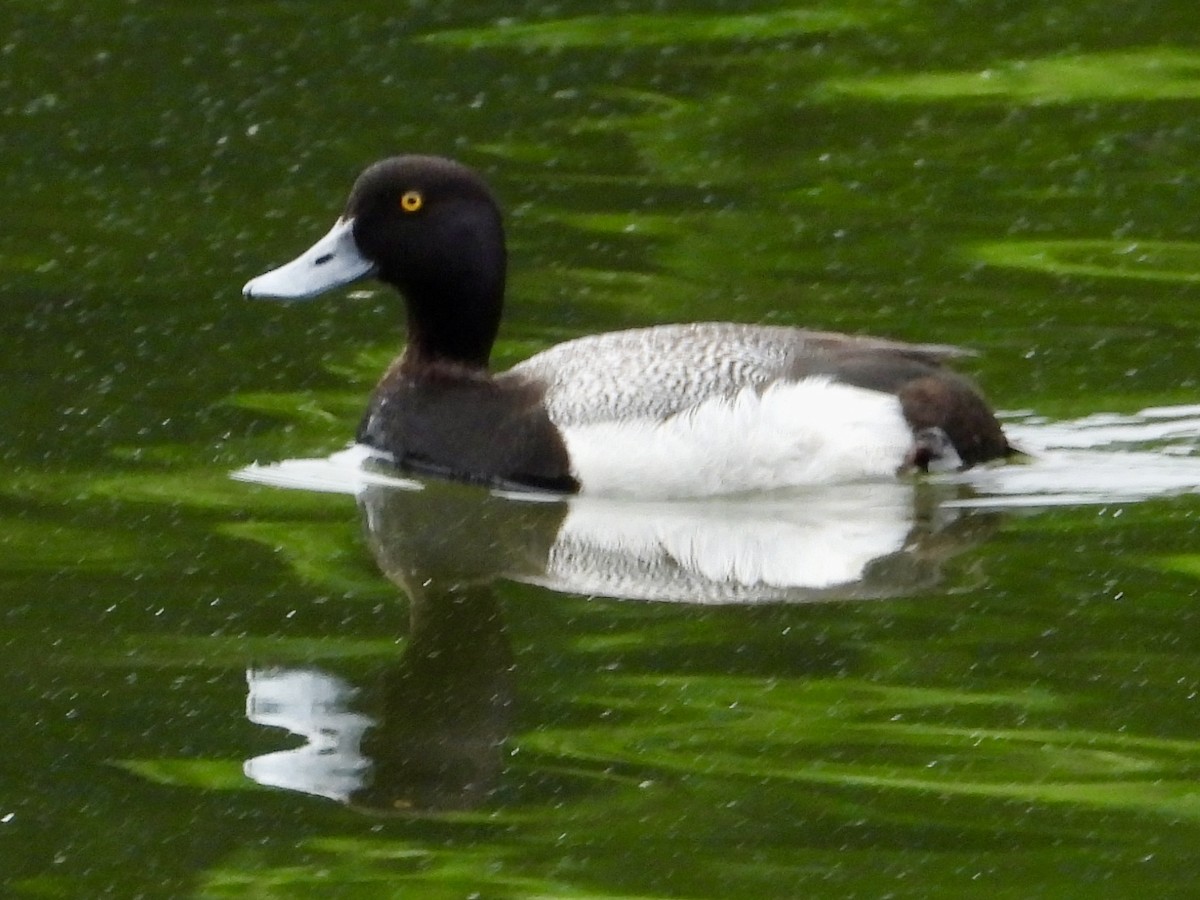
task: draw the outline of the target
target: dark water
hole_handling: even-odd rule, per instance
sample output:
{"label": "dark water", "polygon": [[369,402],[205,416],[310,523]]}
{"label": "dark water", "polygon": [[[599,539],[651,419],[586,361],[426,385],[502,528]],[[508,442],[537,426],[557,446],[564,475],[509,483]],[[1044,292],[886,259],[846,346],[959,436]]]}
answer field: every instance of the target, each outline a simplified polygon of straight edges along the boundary
{"label": "dark water", "polygon": [[[1194,4],[863,2],[801,6],[693,2],[619,11],[601,4],[36,3],[16,1],[0,10],[0,312],[5,340],[0,398],[0,641],[5,659],[0,875],[12,896],[824,897],[1189,896],[1200,869],[1200,682],[1197,374],[1200,168],[1200,61]],[[396,302],[373,288],[334,302],[285,309],[242,301],[240,284],[323,234],[362,165],[400,150],[452,154],[486,171],[508,208],[514,276],[499,366],[565,337],[615,327],[714,318],[785,323],[971,345],[982,353],[968,365],[1039,457],[1028,466],[923,484],[685,508],[529,505],[454,487],[360,489],[358,498],[232,480],[250,462],[324,456],[345,445],[370,385],[400,343]]]}

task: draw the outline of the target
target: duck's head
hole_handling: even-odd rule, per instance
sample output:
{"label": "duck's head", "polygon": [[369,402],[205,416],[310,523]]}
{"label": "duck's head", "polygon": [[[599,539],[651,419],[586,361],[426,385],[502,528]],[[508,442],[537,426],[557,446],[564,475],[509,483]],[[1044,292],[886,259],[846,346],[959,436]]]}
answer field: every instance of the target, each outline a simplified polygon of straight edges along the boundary
{"label": "duck's head", "polygon": [[353,186],[343,214],[328,233],[297,258],[248,282],[242,291],[246,297],[300,300],[373,276],[396,287],[405,298],[408,311],[410,353],[427,358],[439,358],[485,366],[498,326],[503,304],[506,261],[504,235],[499,207],[484,181],[468,167],[440,157],[399,156],[378,162],[364,171]]}

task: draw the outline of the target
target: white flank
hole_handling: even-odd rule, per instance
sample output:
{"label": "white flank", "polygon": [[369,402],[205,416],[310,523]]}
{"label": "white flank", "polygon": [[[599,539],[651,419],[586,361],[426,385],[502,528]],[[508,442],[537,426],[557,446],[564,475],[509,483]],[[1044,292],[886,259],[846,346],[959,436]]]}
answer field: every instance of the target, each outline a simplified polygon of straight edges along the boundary
{"label": "white flank", "polygon": [[820,485],[894,476],[912,447],[912,436],[895,395],[849,386],[820,377],[782,383],[760,390],[748,386],[731,397],[709,399],[664,420],[641,419],[627,422],[604,422],[563,428],[563,437],[584,493],[649,497],[688,497],[767,490],[787,486]]}

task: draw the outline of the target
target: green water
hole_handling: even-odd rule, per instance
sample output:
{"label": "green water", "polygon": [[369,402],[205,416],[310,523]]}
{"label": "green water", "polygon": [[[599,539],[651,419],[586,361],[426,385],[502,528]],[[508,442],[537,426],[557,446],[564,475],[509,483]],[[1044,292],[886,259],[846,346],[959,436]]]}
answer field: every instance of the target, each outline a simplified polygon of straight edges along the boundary
{"label": "green water", "polygon": [[[613,7],[574,0],[550,4],[15,2],[0,9],[0,320],[6,340],[0,359],[0,645],[6,658],[0,796],[0,880],[17,897],[959,897],[1191,896],[1200,838],[1200,507],[1193,493],[1005,512],[966,508],[949,524],[926,510],[889,568],[831,603],[657,604],[529,583],[565,513],[556,506],[522,511],[473,491],[363,500],[235,482],[228,473],[252,462],[330,454],[350,438],[369,386],[399,345],[399,311],[384,291],[290,309],[242,301],[240,284],[324,234],[361,166],[401,150],[455,155],[486,172],[508,209],[513,287],[497,362],[501,367],[562,338],[609,328],[711,318],[792,324],[969,345],[982,354],[967,365],[1000,407],[1062,419],[1196,402],[1200,275],[1200,55],[1192,0],[1140,4],[881,1],[798,6],[720,2]],[[370,718],[356,764],[373,766],[373,781],[336,799],[264,786],[243,774],[244,763],[305,742],[247,716],[248,683],[304,672],[345,689],[333,711]]]}

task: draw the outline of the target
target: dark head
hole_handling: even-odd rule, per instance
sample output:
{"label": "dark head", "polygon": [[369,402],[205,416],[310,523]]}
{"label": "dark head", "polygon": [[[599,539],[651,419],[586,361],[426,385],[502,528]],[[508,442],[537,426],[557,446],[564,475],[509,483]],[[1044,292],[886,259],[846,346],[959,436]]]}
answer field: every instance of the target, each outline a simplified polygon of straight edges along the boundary
{"label": "dark head", "polygon": [[503,227],[497,203],[481,178],[469,168],[444,158],[404,155],[378,162],[362,173],[352,189],[345,211],[329,233],[294,261],[250,281],[243,290],[247,297],[306,298],[372,275],[396,287],[406,299],[409,329],[407,357],[412,361],[445,361],[480,367],[486,366],[502,313],[506,263]]}

